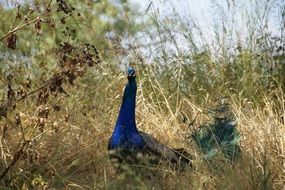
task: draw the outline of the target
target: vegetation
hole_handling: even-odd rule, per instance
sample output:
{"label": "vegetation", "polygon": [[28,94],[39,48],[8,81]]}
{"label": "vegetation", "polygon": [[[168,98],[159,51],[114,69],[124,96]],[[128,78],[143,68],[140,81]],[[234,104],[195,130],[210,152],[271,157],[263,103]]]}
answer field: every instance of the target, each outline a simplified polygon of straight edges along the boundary
{"label": "vegetation", "polygon": [[[244,8],[244,17],[237,17],[242,9],[236,1],[225,1],[226,5],[214,4],[217,17],[209,35],[199,26],[199,22],[191,17],[183,18],[174,11],[164,16],[150,3],[147,10],[137,11],[137,6],[125,0],[115,1],[33,0],[19,5],[13,2],[0,3],[0,50],[0,138],[0,189],[212,189],[283,189],[285,182],[285,134],[285,5],[283,1],[272,0],[250,1],[249,7]],[[157,176],[147,179],[125,173],[119,174],[115,172],[108,158],[107,143],[113,129],[122,97],[123,88],[126,81],[124,70],[129,63],[136,68],[138,81],[137,106],[137,123],[139,128],[153,135],[163,142],[173,147],[185,147],[195,158],[193,162],[194,168],[181,173],[175,171],[165,165],[148,169],[157,172]],[[216,154],[209,159],[205,159],[205,151],[192,140],[199,130],[206,126],[213,126],[218,118],[236,120],[239,139],[238,144],[240,153],[238,159],[229,159],[222,154]],[[277,20],[274,33],[270,32],[269,22],[275,14]],[[242,22],[243,28],[236,27],[238,22]],[[217,150],[225,145],[217,143]]]}

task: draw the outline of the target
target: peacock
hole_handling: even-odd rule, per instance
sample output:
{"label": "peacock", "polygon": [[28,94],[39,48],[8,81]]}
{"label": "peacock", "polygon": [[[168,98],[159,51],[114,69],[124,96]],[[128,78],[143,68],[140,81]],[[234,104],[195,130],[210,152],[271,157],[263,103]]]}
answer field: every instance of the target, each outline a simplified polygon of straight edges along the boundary
{"label": "peacock", "polygon": [[127,76],[128,82],[125,87],[124,91],[123,98],[118,117],[116,122],[114,130],[110,138],[108,143],[108,147],[110,158],[117,166],[123,163],[130,165],[153,164],[158,164],[162,162],[167,161],[172,166],[174,166],[174,168],[185,169],[191,165],[191,156],[186,150],[182,148],[178,149],[171,148],[161,142],[151,135],[144,132],[138,130],[136,124],[135,110],[136,108],[136,94],[137,90],[136,75],[135,71],[133,67],[129,67],[127,71]]}
{"label": "peacock", "polygon": [[[205,160],[212,160],[216,156],[221,155],[228,160],[233,161],[237,160],[241,155],[241,149],[239,145],[240,135],[236,127],[236,122],[232,118],[226,117],[215,117],[213,122],[201,125],[191,136],[195,143],[201,151]],[[222,112],[226,112],[226,110]]]}

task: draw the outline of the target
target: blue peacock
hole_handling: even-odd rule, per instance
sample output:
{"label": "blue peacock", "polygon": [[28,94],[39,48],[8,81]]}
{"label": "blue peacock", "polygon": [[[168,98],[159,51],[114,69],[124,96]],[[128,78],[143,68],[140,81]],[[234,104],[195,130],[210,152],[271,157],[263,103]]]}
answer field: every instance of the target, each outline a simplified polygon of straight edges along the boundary
{"label": "blue peacock", "polygon": [[151,135],[144,132],[138,130],[136,124],[135,112],[136,104],[136,94],[137,90],[136,75],[135,70],[130,66],[127,71],[127,76],[128,82],[126,86],[125,86],[123,98],[119,113],[113,133],[109,140],[108,148],[112,162],[121,163],[133,164],[144,163],[158,164],[162,161],[168,161],[172,165],[179,168],[185,168],[191,165],[191,157],[189,153],[183,149],[175,149],[171,148],[166,145],[159,142],[156,138]]}

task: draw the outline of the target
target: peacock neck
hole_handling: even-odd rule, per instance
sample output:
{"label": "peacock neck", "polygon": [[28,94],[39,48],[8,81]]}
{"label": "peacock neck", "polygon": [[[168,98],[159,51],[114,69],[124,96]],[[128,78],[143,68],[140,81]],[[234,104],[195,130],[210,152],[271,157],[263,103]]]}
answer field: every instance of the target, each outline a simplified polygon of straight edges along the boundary
{"label": "peacock neck", "polygon": [[138,133],[138,131],[136,127],[135,113],[136,101],[136,96],[137,86],[135,78],[130,78],[129,80],[128,78],[128,83],[125,88],[124,93],[123,99],[118,118],[116,125],[116,127],[117,127],[121,128],[119,130],[124,133]]}
{"label": "peacock neck", "polygon": [[137,129],[136,124],[135,116],[136,98],[137,84],[136,86],[135,76],[129,76],[128,79],[128,83],[125,88],[124,92],[123,99],[114,131],[111,138],[108,149],[124,148],[129,149],[143,149],[145,145],[144,141]]}

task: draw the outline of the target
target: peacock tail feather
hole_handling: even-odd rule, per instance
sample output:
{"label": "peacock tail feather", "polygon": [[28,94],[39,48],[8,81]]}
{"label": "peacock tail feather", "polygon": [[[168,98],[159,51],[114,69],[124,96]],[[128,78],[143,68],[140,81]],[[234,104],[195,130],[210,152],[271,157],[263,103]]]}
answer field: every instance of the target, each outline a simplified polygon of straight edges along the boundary
{"label": "peacock tail feather", "polygon": [[[214,117],[214,121],[211,123],[204,124],[199,127],[197,131],[195,131],[192,135],[193,140],[200,149],[203,154],[205,159],[209,160],[217,155],[222,155],[228,159],[233,160],[239,157],[241,153],[241,150],[239,144],[240,139],[240,135],[236,127],[236,123],[229,114],[223,114],[223,117]],[[223,112],[229,112],[228,107],[223,105],[217,110],[219,113]]]}

